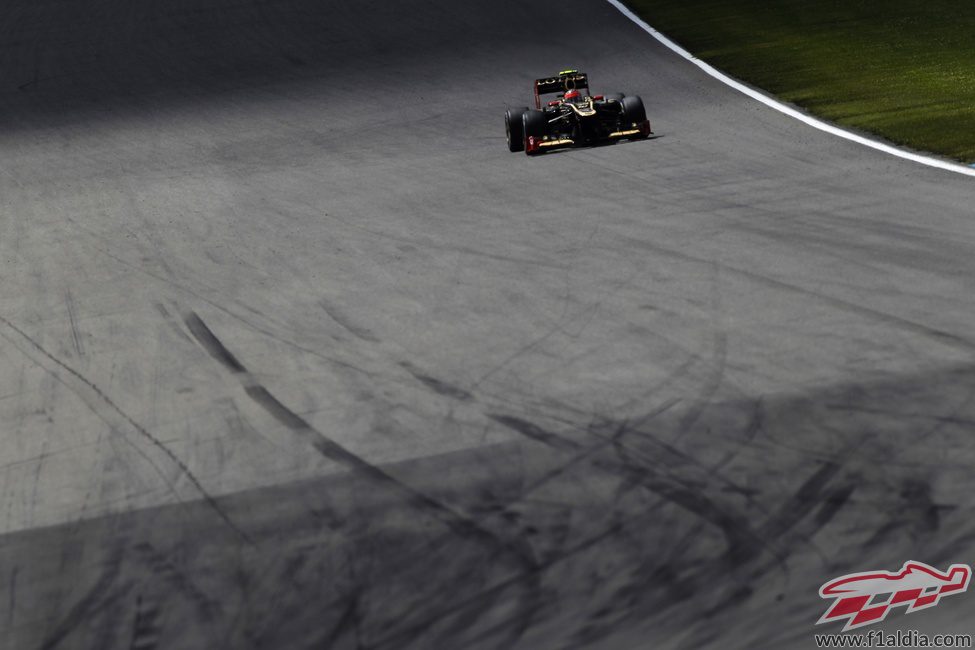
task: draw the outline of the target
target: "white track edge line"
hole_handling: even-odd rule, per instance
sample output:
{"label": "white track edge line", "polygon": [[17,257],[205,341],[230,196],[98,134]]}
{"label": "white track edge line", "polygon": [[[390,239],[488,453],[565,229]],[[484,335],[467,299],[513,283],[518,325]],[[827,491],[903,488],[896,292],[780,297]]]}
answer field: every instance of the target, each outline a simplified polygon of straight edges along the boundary
{"label": "white track edge line", "polygon": [[817,129],[881,152],[924,165],[968,176],[975,177],[975,169],[958,164],[904,150],[888,144],[859,135],[810,116],[747,86],[736,80],[696,57],[647,23],[619,0],[605,0],[626,17],[666,47],[723,83],[771,108]]}

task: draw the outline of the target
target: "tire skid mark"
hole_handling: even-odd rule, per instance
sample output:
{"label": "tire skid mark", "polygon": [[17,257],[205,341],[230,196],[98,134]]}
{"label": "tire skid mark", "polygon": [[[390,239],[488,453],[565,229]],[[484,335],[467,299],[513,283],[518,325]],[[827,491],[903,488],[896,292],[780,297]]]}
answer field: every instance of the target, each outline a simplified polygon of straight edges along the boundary
{"label": "tire skid mark", "polygon": [[12,569],[7,589],[8,595],[7,622],[8,628],[13,624],[17,603],[17,593],[18,579],[21,566],[17,566]]}
{"label": "tire skid mark", "polygon": [[[789,553],[797,542],[809,542],[814,535],[831,521],[846,504],[856,487],[854,483],[842,483],[831,489],[820,492],[831,479],[837,468],[827,466],[817,471],[802,485],[797,493],[783,504],[782,511],[786,513],[790,505],[801,510],[801,514],[771,520],[761,529],[774,528],[769,534],[776,534],[785,553]],[[778,564],[786,574],[788,570],[783,558],[769,558],[760,562],[758,552],[751,552],[736,558],[735,569],[745,569],[749,582],[754,581]],[[744,585],[738,592],[732,593],[706,610],[707,616],[714,616],[737,605],[752,594]],[[713,579],[714,574],[722,570],[719,560],[692,576],[690,584],[698,588],[705,582]],[[811,503],[796,505],[797,500],[814,497]],[[815,509],[815,515],[804,522],[800,521]],[[830,559],[823,557],[823,565],[828,564]],[[821,550],[813,549],[822,556]]]}
{"label": "tire skid mark", "polygon": [[325,633],[317,647],[328,648],[335,647],[344,638],[351,636],[355,638],[357,648],[363,647],[359,640],[359,628],[361,621],[359,598],[358,594],[351,594],[345,601],[345,606],[342,610],[342,614],[333,627]]}
{"label": "tire skid mark", "polygon": [[[684,485],[685,480],[667,476],[644,482],[647,488],[698,515],[703,522],[720,526],[729,542],[725,553],[712,559],[688,574],[680,576],[668,572],[669,563],[677,561],[672,559],[652,571],[653,582],[659,582],[667,588],[671,602],[692,597],[715,580],[715,576],[734,573],[745,576],[752,582],[776,566],[788,573],[788,567],[784,561],[797,543],[808,543],[811,537],[830,522],[847,503],[856,486],[851,480],[833,484],[843,465],[827,462],[804,481],[792,496],[786,497],[764,524],[755,529],[711,500],[693,485]],[[705,609],[706,616],[714,616],[736,605],[751,595],[746,586]]]}
{"label": "tire skid mark", "polygon": [[52,650],[60,646],[73,630],[100,611],[112,605],[126,595],[130,589],[131,584],[113,592],[112,589],[120,573],[125,540],[121,539],[114,546],[105,563],[105,567],[95,584],[84,594],[46,637],[39,650]]}
{"label": "tire skid mark", "polygon": [[529,546],[521,540],[508,540],[483,527],[479,523],[407,484],[348,450],[315,428],[303,418],[281,402],[265,387],[255,380],[243,364],[229,351],[195,312],[189,312],[184,319],[191,332],[208,353],[241,380],[245,393],[259,406],[325,457],[371,482],[391,489],[400,495],[415,508],[431,515],[460,537],[476,540],[488,546],[505,552],[513,556],[526,568],[535,567],[537,563]]}
{"label": "tire skid mark", "polygon": [[208,354],[233,373],[238,374],[248,373],[246,369],[236,358],[217,338],[209,328],[195,312],[188,315],[184,320],[196,340],[207,350]]}
{"label": "tire skid mark", "polygon": [[162,302],[157,302],[153,304],[155,308],[165,320],[167,324],[174,333],[182,339],[188,342],[192,342],[192,340],[180,326],[178,319],[174,318],[173,316],[167,308]]}
{"label": "tire skid mark", "polygon": [[[186,285],[148,270],[139,264],[131,262],[97,245],[93,245],[95,250],[125,267],[142,274],[201,301],[224,313],[228,316],[242,323],[253,331],[269,337],[303,353],[319,358],[333,364],[361,374],[368,374],[365,370],[336,358],[329,357],[314,349],[303,346],[265,327],[252,322],[240,314]],[[68,219],[75,226],[92,237],[97,237],[89,231]]]}
{"label": "tire skid mark", "polygon": [[718,266],[721,271],[751,280],[761,284],[801,295],[829,305],[847,313],[854,313],[874,321],[898,328],[964,351],[971,354],[975,352],[975,341],[944,330],[919,323],[912,320],[806,288],[753,271],[693,255],[644,240],[629,239],[630,243],[667,257],[695,263]]}
{"label": "tire skid mark", "polygon": [[521,434],[530,439],[556,449],[567,451],[576,451],[580,450],[580,445],[563,437],[545,430],[533,423],[514,416],[499,414],[488,414],[489,418],[508,428]]}
{"label": "tire skid mark", "polygon": [[[712,484],[715,478],[709,467],[646,433],[641,433],[641,439],[660,444],[655,453],[629,448],[620,441],[613,447],[629,459],[632,472],[645,477],[631,479],[700,516],[696,535],[689,533],[691,540],[706,526],[718,524],[729,539],[729,549],[688,574],[667,573],[667,566],[662,566],[656,557],[636,572],[647,579],[636,579],[619,593],[621,597],[637,602],[636,590],[645,592],[648,584],[659,583],[667,589],[667,600],[670,604],[693,597],[720,575],[742,572],[758,577],[777,566],[788,572],[783,559],[796,542],[808,537],[827,524],[846,504],[855,487],[851,482],[830,485],[842,467],[835,465],[821,469],[805,480],[792,496],[770,516],[767,531],[783,536],[780,550],[770,548],[771,554],[763,556],[760,552],[762,543],[743,517],[722,505],[721,499],[694,498],[700,496],[700,487]],[[549,443],[559,436],[523,419],[509,417],[509,422],[530,433],[527,437]],[[751,596],[750,590],[744,587],[708,607],[705,611],[717,613]],[[759,399],[751,409],[752,415],[745,425],[750,437],[762,428],[765,407]],[[618,462],[597,462],[592,465],[612,475],[625,475]],[[807,506],[802,513],[780,516],[789,512],[789,503],[797,501]],[[673,473],[676,466],[685,466],[693,464],[694,473],[689,476]],[[594,619],[590,632],[597,636],[607,623]],[[658,480],[647,480],[644,474],[647,464]],[[617,440],[627,428],[627,422],[617,425]],[[640,517],[653,517],[654,508],[645,508]],[[584,646],[585,627],[576,640]],[[504,422],[505,416],[494,416],[495,421]],[[597,429],[609,427],[611,423],[601,423]],[[595,450],[585,450],[583,457]],[[687,545],[676,545],[682,549]]]}
{"label": "tire skid mark", "polygon": [[322,309],[334,322],[357,338],[366,342],[376,344],[381,343],[380,339],[373,334],[370,330],[362,326],[356,324],[343,312],[335,305],[323,298],[318,303]]}
{"label": "tire skid mark", "polygon": [[[737,563],[740,558],[749,554],[753,548],[765,549],[768,545],[751,527],[745,517],[726,508],[701,492],[700,487],[640,464],[635,464],[624,459],[624,468],[632,479],[651,492],[714,525],[724,534],[727,544],[726,556]],[[614,466],[606,469],[618,469]]]}
{"label": "tire skid mark", "polygon": [[316,210],[315,214],[323,216],[333,222],[338,223],[350,229],[365,233],[370,237],[393,241],[432,251],[446,251],[452,253],[460,253],[511,264],[533,266],[563,272],[568,271],[568,266],[535,257],[519,257],[492,253],[478,248],[459,245],[445,245],[436,241],[402,236],[376,229],[370,228],[327,212],[320,213]]}
{"label": "tire skid mark", "polygon": [[436,393],[448,397],[461,401],[471,401],[473,397],[472,393],[457,386],[452,385],[431,376],[420,371],[408,361],[404,361],[399,364],[417,380]]}
{"label": "tire skid mark", "polygon": [[[596,464],[606,471],[620,473],[647,490],[697,516],[703,521],[716,526],[724,535],[728,546],[724,556],[734,564],[740,564],[763,550],[778,559],[781,551],[771,545],[765,535],[751,526],[747,517],[735,508],[706,494],[707,488],[717,482],[733,493],[743,497],[750,506],[758,505],[745,490],[679,450],[649,434],[643,434],[640,440],[653,445],[653,453],[648,453],[626,444],[621,436],[620,442],[614,445],[617,460],[600,460]],[[682,468],[692,470],[679,475],[675,472]]]}
{"label": "tire skid mark", "polygon": [[[505,538],[486,528],[473,519],[403,482],[336,443],[282,403],[264,386],[257,381],[240,361],[233,355],[195,312],[189,312],[184,318],[188,328],[207,352],[240,380],[246,394],[259,406],[329,460],[337,463],[371,483],[391,489],[417,510],[428,514],[445,525],[452,533],[513,557],[518,565],[517,574],[523,577],[516,583],[521,589],[518,623],[512,626],[509,640],[512,644],[528,629],[537,609],[542,587],[537,569],[539,565],[529,542],[520,537]],[[453,608],[449,608],[447,612],[438,612],[433,620],[441,620],[449,616]],[[431,623],[411,629],[415,632]],[[463,609],[452,613],[463,613]]]}
{"label": "tire skid mark", "polygon": [[765,409],[762,397],[758,397],[755,402],[751,417],[745,427],[735,449],[730,450],[718,461],[708,466],[709,470],[717,474],[726,468],[729,463],[737,457],[741,449],[747,448],[751,447],[758,433],[763,430],[765,422]]}
{"label": "tire skid mark", "polygon": [[[647,467],[663,467],[669,471],[681,467],[689,467],[696,473],[695,477],[701,484],[720,483],[725,491],[743,496],[750,505],[759,506],[751,496],[750,491],[727,478],[718,472],[718,465],[706,465],[687,453],[649,433],[643,432],[636,426],[625,429],[623,433],[639,435],[642,442],[651,446],[652,454],[625,443],[625,438],[622,437],[617,450],[626,456],[626,462],[635,467],[641,460]],[[641,427],[647,418],[643,418],[637,425]]]}
{"label": "tire skid mark", "polygon": [[69,288],[65,293],[65,302],[67,309],[72,337],[72,342],[75,350],[79,357],[84,356],[84,349],[78,332],[77,323],[77,319],[74,304],[74,299]]}
{"label": "tire skid mark", "polygon": [[[403,647],[420,632],[435,624],[438,620],[476,606],[483,607],[486,602],[492,602],[510,588],[521,584],[528,580],[537,581],[542,574],[584,552],[617,535],[624,527],[623,521],[616,521],[602,531],[580,541],[560,554],[544,561],[532,568],[502,580],[460,601],[453,604],[444,611],[399,631],[395,634],[381,639],[371,646],[375,648],[389,647],[397,650]],[[503,648],[512,647],[513,640],[509,638],[508,643],[500,643],[495,646]],[[524,630],[514,629],[518,634],[514,640],[520,637]],[[504,625],[505,629],[511,629],[511,623],[506,621]]]}
{"label": "tire skid mark", "polygon": [[723,332],[716,332],[714,338],[714,358],[710,361],[711,369],[697,398],[686,414],[682,417],[674,437],[679,437],[685,434],[698,422],[713,400],[721,386],[724,378],[727,354],[727,335]]}
{"label": "tire skid mark", "polygon": [[[90,401],[79,394],[79,389],[83,389],[106,406],[117,416],[163,454],[193,486],[210,507],[226,525],[244,540],[251,544],[251,540],[230,518],[184,462],[162,441],[140,424],[117,404],[109,395],[79,372],[52,354],[23,330],[1,315],[0,323],[23,339],[35,350],[68,374],[66,378],[57,373],[47,370],[70,390],[79,395],[85,403],[90,405]],[[142,456],[150,463],[168,484],[165,474],[161,470],[145,453],[137,449]],[[96,414],[111,427],[115,427],[102,413],[93,408]],[[0,335],[16,345],[9,335],[0,332]],[[171,492],[179,499],[178,493],[169,485]]]}
{"label": "tire skid mark", "polygon": [[160,551],[147,542],[140,542],[133,548],[136,552],[136,557],[150,569],[155,577],[173,587],[177,592],[182,594],[189,600],[193,602],[204,621],[210,621],[223,611],[219,602],[211,598],[204,593]]}
{"label": "tire skid mark", "polygon": [[831,490],[823,497],[813,520],[817,531],[826,526],[847,503],[852,495],[856,488],[856,484],[849,484],[841,485]]}
{"label": "tire skid mark", "polygon": [[[604,471],[607,475],[621,477],[627,486],[621,485],[620,495],[641,484],[627,468],[620,466],[618,462],[597,456],[611,447],[619,453],[626,453],[642,456],[643,454],[624,442],[626,436],[653,419],[669,410],[682,400],[676,398],[665,402],[634,421],[606,421],[579,428],[581,433],[594,438],[598,441],[587,446],[560,435],[550,432],[531,422],[515,416],[488,414],[489,418],[524,435],[528,438],[572,455],[569,459],[548,471],[524,487],[520,495],[504,504],[501,513],[510,513],[513,505],[524,500],[532,493],[559,478],[574,467],[585,461],[589,461],[592,468]],[[649,441],[659,446],[664,453],[681,465],[689,463],[698,466],[697,462],[668,445],[648,436]],[[746,492],[722,477],[724,483],[731,486],[731,491],[742,494]]]}
{"label": "tire skid mark", "polygon": [[543,333],[524,344],[511,353],[505,358],[496,364],[473,383],[472,390],[478,389],[483,383],[517,359],[530,353],[543,344],[550,338],[561,331],[560,321],[572,322],[578,315],[568,318],[569,296],[567,295],[564,300],[562,312],[553,326],[550,327]]}
{"label": "tire skid mark", "polygon": [[[697,353],[682,349],[687,355],[687,359],[677,368],[669,373],[661,380],[641,394],[628,399],[625,401],[614,406],[612,412],[627,412],[632,408],[638,404],[649,400],[665,388],[673,385],[688,374],[695,364],[701,362],[701,358]],[[675,347],[679,347],[671,339],[661,336]]]}
{"label": "tire skid mark", "polygon": [[133,626],[132,639],[128,650],[154,650],[158,645],[160,633],[158,622],[160,611],[156,605],[147,603],[140,594],[136,601],[136,614]]}
{"label": "tire skid mark", "polygon": [[893,535],[908,535],[914,539],[941,528],[942,511],[950,510],[954,507],[935,504],[931,492],[931,487],[928,482],[910,478],[897,493],[897,506],[891,509],[895,514],[864,543],[865,548],[872,549],[876,548]]}
{"label": "tire skid mark", "polygon": [[840,463],[825,463],[821,467],[802,483],[794,495],[784,501],[778,511],[759,528],[759,533],[763,538],[777,539],[790,530],[818,506],[823,503],[824,494],[828,485],[838,473],[842,467]]}
{"label": "tire skid mark", "polygon": [[[625,443],[625,436],[657,415],[667,410],[679,400],[671,400],[635,422],[603,423],[602,428],[613,426],[612,436],[601,435],[590,426],[586,431],[600,440],[597,444],[587,447],[545,430],[531,422],[512,416],[492,415],[488,417],[536,441],[561,451],[577,453],[567,463],[548,473],[518,498],[522,499],[531,491],[563,473],[571,466],[596,456],[590,465],[610,476],[619,476],[629,485],[620,485],[620,495],[636,487],[642,487],[696,515],[704,522],[714,525],[722,531],[729,546],[725,556],[735,562],[746,561],[751,553],[766,549],[778,561],[781,553],[766,542],[762,533],[753,529],[744,514],[737,513],[737,509],[705,495],[700,487],[709,485],[717,479],[730,492],[744,497],[750,505],[757,505],[747,491],[719,475],[715,471],[651,435],[641,434],[641,441],[653,444],[655,453],[650,455]],[[699,480],[675,477],[673,468],[689,466],[694,470]],[[617,458],[613,459],[598,454],[611,447],[615,450]]]}
{"label": "tire skid mark", "polygon": [[719,321],[719,316],[721,309],[721,297],[719,288],[720,270],[716,262],[712,262],[710,266],[711,284],[711,315],[713,331],[712,357],[709,363],[710,369],[698,396],[692,406],[679,422],[675,437],[683,436],[700,420],[722,385],[726,369],[728,341],[727,333]]}

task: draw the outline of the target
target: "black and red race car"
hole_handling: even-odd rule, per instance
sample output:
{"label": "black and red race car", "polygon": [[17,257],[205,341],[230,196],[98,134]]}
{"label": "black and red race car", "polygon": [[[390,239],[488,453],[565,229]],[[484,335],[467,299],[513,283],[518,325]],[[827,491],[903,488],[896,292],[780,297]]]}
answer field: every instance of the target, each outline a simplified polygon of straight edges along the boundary
{"label": "black and red race car", "polygon": [[[508,146],[511,152],[523,151],[531,156],[553,148],[596,144],[626,139],[646,139],[652,133],[642,100],[639,96],[626,96],[622,94],[590,95],[588,75],[576,70],[565,70],[554,76],[536,80],[534,86],[535,108],[509,108],[504,116]],[[558,97],[543,104],[543,97],[554,94]]]}

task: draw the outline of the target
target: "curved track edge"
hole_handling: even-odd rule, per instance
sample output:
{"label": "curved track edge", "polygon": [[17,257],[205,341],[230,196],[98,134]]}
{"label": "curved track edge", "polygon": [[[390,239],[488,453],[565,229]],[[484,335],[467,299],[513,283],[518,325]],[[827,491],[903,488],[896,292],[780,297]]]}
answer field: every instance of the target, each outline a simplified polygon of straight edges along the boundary
{"label": "curved track edge", "polygon": [[975,169],[956,163],[911,151],[850,131],[816,118],[746,85],[696,57],[650,25],[619,0],[605,0],[613,7],[663,45],[681,57],[690,62],[710,76],[753,99],[777,111],[819,130],[890,155],[927,166],[975,178]]}

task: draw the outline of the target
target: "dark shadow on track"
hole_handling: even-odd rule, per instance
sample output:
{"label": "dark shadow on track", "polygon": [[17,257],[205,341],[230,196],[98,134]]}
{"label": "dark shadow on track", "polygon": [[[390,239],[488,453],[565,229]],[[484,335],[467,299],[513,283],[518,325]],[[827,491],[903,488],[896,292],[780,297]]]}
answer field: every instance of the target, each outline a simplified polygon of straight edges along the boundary
{"label": "dark shadow on track", "polygon": [[[17,584],[0,598],[9,648],[123,648],[136,647],[279,648],[697,648],[712,643],[727,647],[783,647],[808,635],[822,607],[816,591],[820,582],[854,568],[873,551],[882,567],[920,555],[933,564],[958,561],[975,531],[968,494],[943,489],[975,462],[973,438],[975,367],[961,366],[927,374],[832,387],[809,395],[709,404],[694,423],[676,409],[659,408],[641,421],[599,421],[580,415],[578,427],[498,413],[493,419],[526,437],[523,442],[387,466],[388,472],[493,534],[495,539],[462,533],[367,476],[340,476],[244,493],[220,500],[221,507],[255,542],[242,543],[202,504],[167,507],[11,535],[0,540],[0,584]],[[757,626],[743,611],[776,609],[776,626]]]}
{"label": "dark shadow on track", "polygon": [[120,114],[147,112],[221,96],[237,98],[265,86],[281,87],[293,82],[323,86],[338,84],[348,108],[383,96],[391,80],[408,83],[416,76],[413,63],[494,45],[520,32],[509,23],[512,17],[486,13],[473,25],[463,8],[438,12],[435,22],[430,20],[423,0],[405,0],[401,2],[334,0],[176,0],[119,2],[115,0],[46,1],[14,0],[0,8],[0,119],[8,129],[86,118],[116,119]]}

